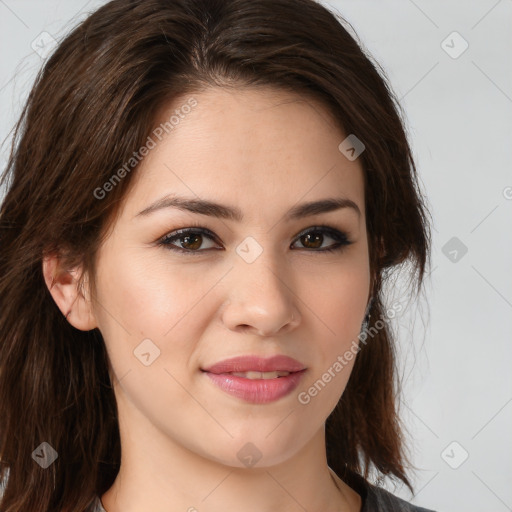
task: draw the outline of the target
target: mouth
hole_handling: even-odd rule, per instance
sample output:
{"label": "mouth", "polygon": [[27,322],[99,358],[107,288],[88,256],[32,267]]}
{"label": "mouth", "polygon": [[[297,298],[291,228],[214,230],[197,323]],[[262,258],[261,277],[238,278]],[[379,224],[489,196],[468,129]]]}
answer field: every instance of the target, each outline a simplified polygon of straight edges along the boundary
{"label": "mouth", "polygon": [[276,355],[269,358],[265,358],[254,355],[248,355],[246,356],[240,356],[221,361],[201,370],[216,374],[230,374],[241,377],[251,379],[270,379],[286,377],[290,374],[306,369],[305,365],[293,358],[283,355]]}
{"label": "mouth", "polygon": [[290,357],[283,355],[278,355],[268,358],[252,355],[236,357],[219,362],[201,370],[217,388],[230,395],[249,403],[258,404],[264,404],[278,400],[290,394],[298,385],[307,369],[302,363]]}
{"label": "mouth", "polygon": [[226,374],[238,377],[245,378],[251,380],[261,379],[264,380],[279,378],[286,377],[292,373],[296,373],[297,372],[281,371],[264,372],[252,371],[245,372],[232,372]]}
{"label": "mouth", "polygon": [[281,371],[269,372],[258,372],[254,371],[242,372],[211,373],[205,370],[203,374],[208,377],[208,381],[223,392],[244,402],[254,404],[265,404],[286,398],[299,384],[304,374],[308,370],[304,369],[296,372]]}

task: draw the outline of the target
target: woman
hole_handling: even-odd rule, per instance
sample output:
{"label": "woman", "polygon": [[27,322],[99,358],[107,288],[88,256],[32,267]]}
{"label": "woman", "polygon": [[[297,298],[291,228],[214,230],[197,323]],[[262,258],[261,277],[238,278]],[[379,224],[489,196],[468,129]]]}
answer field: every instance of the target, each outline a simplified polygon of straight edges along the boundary
{"label": "woman", "polygon": [[398,105],[382,76],[335,16],[313,0],[114,0],[97,10],[62,41],[38,77],[16,129],[13,148],[3,180],[11,179],[1,208],[0,307],[0,433],[1,476],[6,484],[1,509],[12,511],[266,510],[423,511],[369,481],[370,471],[403,481],[410,489],[401,422],[397,415],[394,346],[389,323],[403,305],[386,301],[382,289],[392,270],[410,262],[410,278],[419,292],[429,259],[430,238],[426,212]]}

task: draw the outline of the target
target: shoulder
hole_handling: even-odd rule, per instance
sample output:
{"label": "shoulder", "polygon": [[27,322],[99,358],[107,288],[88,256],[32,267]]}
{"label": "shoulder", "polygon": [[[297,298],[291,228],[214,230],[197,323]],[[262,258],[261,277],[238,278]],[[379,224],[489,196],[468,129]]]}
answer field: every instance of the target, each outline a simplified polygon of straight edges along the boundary
{"label": "shoulder", "polygon": [[436,511],[414,505],[396,496],[387,490],[372,484],[368,482],[360,475],[351,471],[347,470],[342,479],[360,495],[362,500],[362,507],[360,512],[372,512],[376,511],[383,512],[436,512]]}
{"label": "shoulder", "polygon": [[381,512],[435,512],[435,511],[414,505],[394,495],[385,489],[383,488],[368,484],[368,490],[365,502],[361,512],[369,512],[374,510],[378,510]]}

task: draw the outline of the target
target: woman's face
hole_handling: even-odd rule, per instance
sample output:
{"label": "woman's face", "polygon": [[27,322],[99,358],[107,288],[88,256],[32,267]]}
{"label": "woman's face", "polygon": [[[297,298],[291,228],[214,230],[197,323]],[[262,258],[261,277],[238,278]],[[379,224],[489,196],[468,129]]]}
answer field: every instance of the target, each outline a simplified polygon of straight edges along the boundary
{"label": "woman's face", "polygon": [[[154,145],[142,162],[113,230],[98,253],[94,318],[104,338],[112,364],[121,425],[129,426],[131,432],[151,432],[172,445],[183,447],[206,458],[232,466],[247,466],[245,455],[260,458],[257,466],[268,466],[288,459],[323,431],[325,421],[343,393],[355,360],[342,357],[356,344],[369,294],[370,279],[362,169],[359,160],[350,160],[337,148],[347,135],[339,131],[322,105],[270,89],[240,89],[233,93],[219,88],[193,95],[198,104],[189,109],[188,96],[176,101],[158,120],[165,123],[177,108],[180,122],[161,141],[153,134]],[[269,358],[276,355],[290,356],[306,369],[299,376],[270,378],[266,383],[229,375],[213,377],[203,370],[219,362],[238,356]],[[239,212],[240,219],[217,215],[221,209],[201,207],[202,214],[171,206],[141,213],[165,197],[191,201],[210,201]],[[313,208],[298,216],[287,215],[307,203],[328,199],[349,200],[344,206],[322,212]],[[191,228],[195,231],[173,237],[177,230]],[[232,392],[225,391],[216,381],[231,387]],[[340,245],[330,253],[323,250]],[[167,244],[158,242],[168,236]]]}

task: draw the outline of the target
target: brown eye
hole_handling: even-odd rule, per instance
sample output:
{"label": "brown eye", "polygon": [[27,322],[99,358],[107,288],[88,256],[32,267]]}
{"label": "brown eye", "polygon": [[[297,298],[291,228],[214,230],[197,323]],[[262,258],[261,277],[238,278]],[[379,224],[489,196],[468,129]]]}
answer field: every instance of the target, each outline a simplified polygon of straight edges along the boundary
{"label": "brown eye", "polygon": [[[200,249],[205,242],[205,238],[215,242],[215,236],[209,231],[202,229],[182,229],[165,236],[164,238],[159,241],[159,245],[165,246],[167,248],[181,252],[188,253],[200,253],[213,247]],[[175,244],[179,242],[179,246]]]}
{"label": "brown eye", "polygon": [[308,248],[320,248],[324,237],[321,233],[319,235],[317,231],[316,234],[311,234],[311,233],[304,235],[300,238],[301,242],[302,243]]}
{"label": "brown eye", "polygon": [[178,238],[178,240],[182,240],[181,244],[182,248],[194,250],[195,249],[199,249],[202,243],[202,235],[200,234],[191,234],[193,235],[188,235]]}
{"label": "brown eye", "polygon": [[[307,249],[312,250],[319,249],[315,252],[326,252],[341,249],[345,246],[351,244],[346,234],[333,228],[325,227],[316,227],[306,232],[301,233],[296,239]],[[322,249],[322,245],[326,238],[329,239],[334,240],[336,243]]]}

